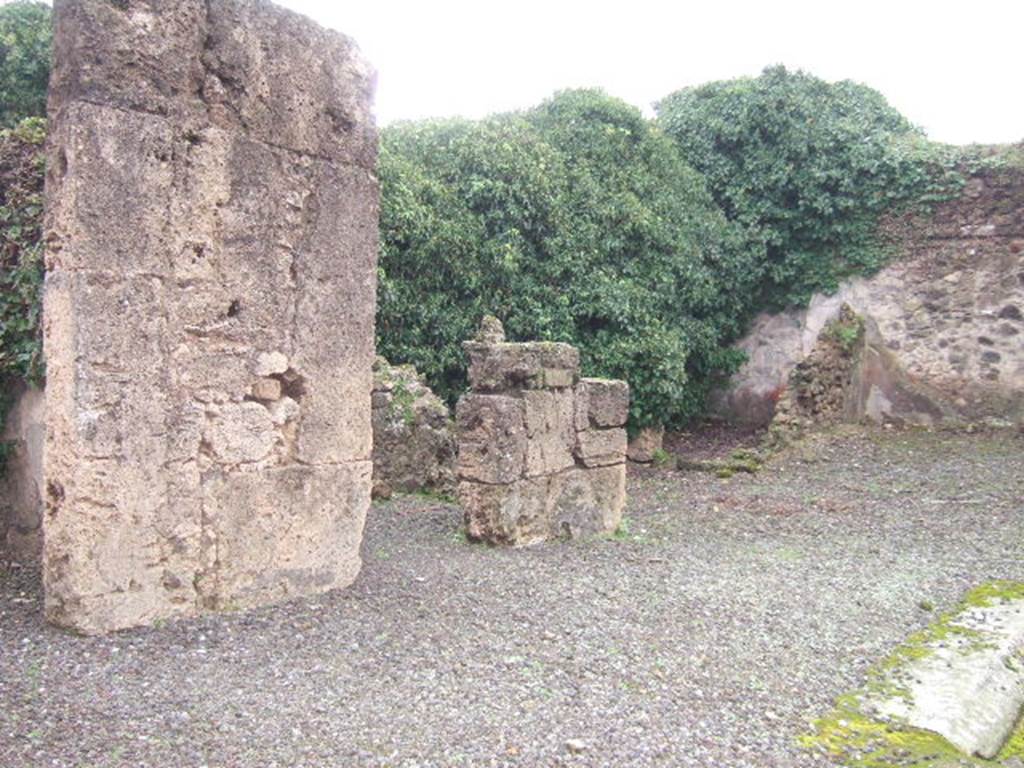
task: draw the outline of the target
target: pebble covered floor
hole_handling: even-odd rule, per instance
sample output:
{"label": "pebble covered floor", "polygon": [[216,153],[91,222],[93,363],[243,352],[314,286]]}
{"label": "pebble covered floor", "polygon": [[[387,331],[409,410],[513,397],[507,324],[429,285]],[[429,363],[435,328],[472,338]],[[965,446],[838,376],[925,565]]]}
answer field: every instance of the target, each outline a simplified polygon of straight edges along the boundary
{"label": "pebble covered floor", "polygon": [[0,766],[109,767],[175,766],[706,766],[764,768],[832,765],[832,758],[798,743],[812,721],[828,712],[837,696],[863,683],[869,668],[976,585],[994,579],[1024,580],[1024,439],[1013,433],[965,434],[896,431],[838,434],[772,462],[760,473],[723,480],[709,473],[631,468],[626,522],[615,536],[511,551],[466,542],[458,508],[426,497],[398,497],[372,507],[363,548],[364,568],[353,588],[247,613],[231,612],[96,638],[75,637],[42,624],[39,574],[30,566],[0,569]]}

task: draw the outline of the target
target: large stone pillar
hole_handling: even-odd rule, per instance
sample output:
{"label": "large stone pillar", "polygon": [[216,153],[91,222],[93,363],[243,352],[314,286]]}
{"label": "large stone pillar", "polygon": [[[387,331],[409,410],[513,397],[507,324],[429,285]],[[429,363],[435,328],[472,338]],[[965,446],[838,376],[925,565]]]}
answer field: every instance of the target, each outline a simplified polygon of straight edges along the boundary
{"label": "large stone pillar", "polygon": [[48,369],[44,560],[47,617],[55,623],[91,634],[208,609],[251,606],[348,585],[360,570],[359,548],[371,484],[370,398],[372,379],[377,231],[376,132],[370,110],[374,76],[349,39],[262,0],[55,0],[55,63],[50,96],[51,142],[47,180],[45,346]]}

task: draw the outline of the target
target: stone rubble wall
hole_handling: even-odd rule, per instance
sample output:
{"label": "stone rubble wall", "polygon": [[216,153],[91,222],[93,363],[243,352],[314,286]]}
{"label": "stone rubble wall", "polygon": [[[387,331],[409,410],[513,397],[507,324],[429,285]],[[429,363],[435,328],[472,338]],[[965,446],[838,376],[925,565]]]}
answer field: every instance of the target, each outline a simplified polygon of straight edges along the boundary
{"label": "stone rubble wall", "polygon": [[359,549],[371,488],[370,392],[373,356],[378,205],[375,127],[370,113],[374,76],[349,39],[262,0],[124,0],[56,0],[47,181],[45,319],[47,438],[45,451],[44,576],[48,620],[90,634],[206,610],[253,606],[348,585],[360,569]]}
{"label": "stone rubble wall", "polygon": [[845,303],[840,309],[838,317],[825,325],[812,351],[791,370],[786,387],[776,405],[774,416],[770,426],[770,439],[774,445],[781,446],[798,437],[807,429],[819,425],[833,424],[848,419],[855,406],[858,388],[855,384],[858,371],[866,352],[864,321]]}
{"label": "stone rubble wall", "polygon": [[0,471],[0,554],[0,561],[7,559],[19,562],[38,562],[42,544],[42,468],[45,433],[45,404],[43,391],[16,381],[10,393],[14,402],[6,416],[0,440],[10,446]]}
{"label": "stone rubble wall", "polygon": [[374,364],[374,386],[372,396],[373,456],[373,492],[375,497],[386,498],[394,491],[407,492],[429,492],[447,496],[456,493],[455,458],[457,450],[454,424],[447,405],[431,391],[411,365],[393,366],[379,356]]}
{"label": "stone rubble wall", "polygon": [[872,277],[848,280],[832,296],[815,295],[808,308],[758,316],[750,333],[737,346],[748,354],[748,361],[733,378],[729,388],[713,397],[713,409],[731,420],[760,425],[769,423],[792,370],[813,351],[822,330],[846,303],[864,319],[866,351],[856,374],[857,400],[851,417],[925,425],[956,422],[1024,423],[1024,169],[1011,167],[984,171],[971,178],[960,197],[937,206],[933,213],[892,218],[883,228],[900,253],[897,259]]}
{"label": "stone rubble wall", "polygon": [[625,503],[628,385],[623,381],[579,378],[579,351],[565,343],[507,343],[494,335],[489,339],[464,343],[469,359],[470,391],[459,400],[457,410],[459,499],[465,510],[468,536],[496,544],[527,545],[545,540],[614,531],[620,523]]}

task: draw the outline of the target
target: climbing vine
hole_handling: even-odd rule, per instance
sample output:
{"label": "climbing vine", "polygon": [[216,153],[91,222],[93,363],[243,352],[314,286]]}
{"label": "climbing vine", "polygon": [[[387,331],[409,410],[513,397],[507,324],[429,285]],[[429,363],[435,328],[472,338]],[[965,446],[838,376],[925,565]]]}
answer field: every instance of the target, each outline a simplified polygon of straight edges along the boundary
{"label": "climbing vine", "polygon": [[960,170],[966,158],[963,150],[930,142],[874,89],[848,81],[830,83],[803,72],[777,66],[766,69],[759,77],[716,82],[677,91],[657,104],[658,123],[674,139],[685,160],[703,174],[716,201],[729,219],[738,223],[765,248],[759,284],[751,300],[758,308],[773,309],[805,304],[813,293],[834,291],[843,277],[873,272],[892,256],[878,229],[880,215],[901,206],[925,204],[955,196],[965,182]]}

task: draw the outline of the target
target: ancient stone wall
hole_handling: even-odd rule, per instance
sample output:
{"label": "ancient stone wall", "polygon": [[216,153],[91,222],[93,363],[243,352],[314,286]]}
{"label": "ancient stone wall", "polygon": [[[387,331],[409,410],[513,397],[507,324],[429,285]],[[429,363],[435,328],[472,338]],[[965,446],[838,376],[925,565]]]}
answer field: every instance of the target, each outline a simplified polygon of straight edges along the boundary
{"label": "ancient stone wall", "polygon": [[392,491],[411,492],[429,492],[447,496],[455,493],[455,458],[457,449],[454,426],[449,409],[443,401],[431,391],[411,365],[392,366],[381,356],[374,362],[374,385],[372,397],[373,455],[374,497],[387,498]]}
{"label": "ancient stone wall", "polygon": [[465,510],[468,536],[498,544],[525,545],[549,539],[612,531],[619,525],[625,502],[626,423],[628,412],[628,386],[624,381],[579,378],[579,351],[565,343],[507,343],[497,321],[487,318],[478,339],[464,344],[469,358],[470,391],[457,404],[459,499]]}
{"label": "ancient stone wall", "polygon": [[82,632],[99,632],[207,609],[250,606],[350,584],[360,568],[359,548],[371,484],[370,404],[377,241],[376,133],[370,109],[374,77],[349,39],[262,0],[56,0],[46,223],[45,350],[48,365],[44,573],[47,617]]}
{"label": "ancient stone wall", "polygon": [[833,296],[815,295],[807,309],[757,317],[751,332],[739,344],[749,359],[715,403],[716,411],[732,419],[761,425],[769,422],[792,369],[812,352],[826,323],[836,318],[843,303],[847,304],[864,319],[866,349],[855,376],[857,397],[854,416],[921,424],[952,422],[1024,423],[1024,168],[1009,167],[982,172],[970,179],[962,195],[925,215],[909,215],[888,221],[884,228],[900,253],[897,259],[874,276],[846,281]]}
{"label": "ancient stone wall", "polygon": [[4,420],[4,429],[0,439],[7,447],[0,471],[0,560],[9,559],[21,562],[34,562],[38,560],[42,544],[42,468],[45,432],[44,395],[42,390],[15,381],[10,392],[13,403]]}

